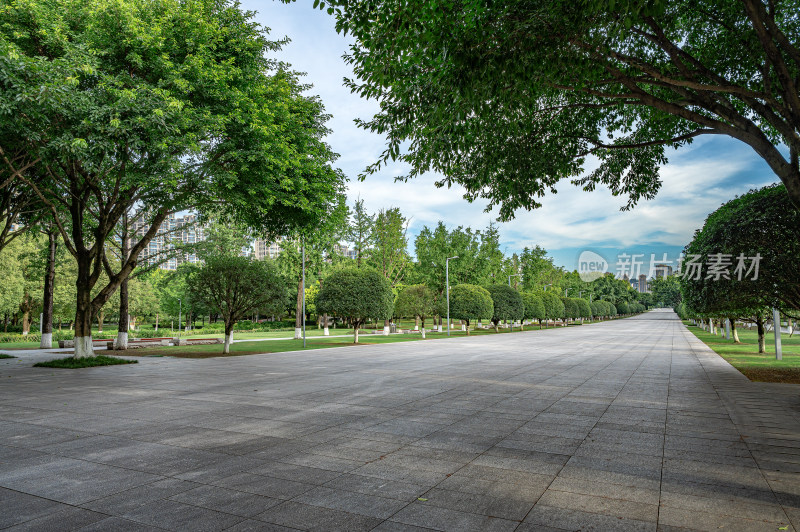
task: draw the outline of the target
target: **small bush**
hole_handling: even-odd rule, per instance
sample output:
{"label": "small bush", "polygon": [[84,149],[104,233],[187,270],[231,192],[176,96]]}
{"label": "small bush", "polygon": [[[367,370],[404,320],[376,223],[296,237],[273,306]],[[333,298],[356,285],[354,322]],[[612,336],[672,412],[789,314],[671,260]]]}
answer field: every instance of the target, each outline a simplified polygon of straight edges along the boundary
{"label": "small bush", "polygon": [[68,369],[74,369],[99,366],[103,366],[138,363],[139,361],[101,355],[79,358],[69,357],[36,363],[32,367],[42,367]]}
{"label": "small bush", "polygon": [[0,359],[6,359],[17,358],[11,355],[4,354],[0,354]]}

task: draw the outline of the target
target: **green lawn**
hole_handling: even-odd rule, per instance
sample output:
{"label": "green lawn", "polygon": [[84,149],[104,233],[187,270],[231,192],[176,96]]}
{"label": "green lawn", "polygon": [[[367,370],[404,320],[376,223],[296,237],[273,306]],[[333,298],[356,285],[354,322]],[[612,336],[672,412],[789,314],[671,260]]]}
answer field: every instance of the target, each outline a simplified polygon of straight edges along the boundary
{"label": "green lawn", "polygon": [[68,357],[35,363],[32,367],[41,367],[65,369],[75,369],[91,367],[115,365],[138,363],[138,361],[103,355],[92,356],[76,359],[72,357]]}
{"label": "green lawn", "polygon": [[[156,347],[126,351],[124,356],[169,356],[185,358],[201,358],[273,353],[302,350],[302,340],[286,339],[286,340],[238,342],[231,345],[231,353],[227,355],[222,355],[222,344],[172,347]],[[336,329],[331,329],[331,335],[348,333],[349,337],[334,338],[307,334],[306,349],[316,349],[353,346],[352,330]],[[389,336],[360,332],[358,345],[369,345],[398,342],[423,341],[420,334],[397,334]],[[470,330],[470,336],[478,336],[500,334],[511,334],[510,329],[500,329],[497,333],[491,330]],[[447,338],[447,333],[432,333],[428,332],[426,340]],[[451,330],[451,337],[455,338],[467,336],[464,332],[457,330]],[[240,339],[249,335],[241,334],[233,336]],[[529,327],[525,331],[538,330],[538,327]],[[515,326],[514,333],[521,332]]]}
{"label": "green lawn", "polygon": [[754,381],[769,382],[800,383],[800,335],[796,334],[789,338],[788,334],[781,334],[782,346],[782,361],[775,360],[774,337],[773,332],[767,332],[766,341],[767,354],[758,354],[757,332],[739,329],[738,334],[741,344],[736,344],[731,340],[725,340],[724,333],[715,336],[685,322],[690,330],[701,340],[750,379]]}

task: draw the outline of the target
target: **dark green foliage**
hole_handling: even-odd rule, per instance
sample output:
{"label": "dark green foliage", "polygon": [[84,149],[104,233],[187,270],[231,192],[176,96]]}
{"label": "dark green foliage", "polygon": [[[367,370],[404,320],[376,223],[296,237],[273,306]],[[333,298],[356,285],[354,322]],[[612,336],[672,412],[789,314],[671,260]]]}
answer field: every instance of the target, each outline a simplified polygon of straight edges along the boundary
{"label": "dark green foliage", "polygon": [[205,263],[189,280],[189,285],[199,301],[221,314],[224,322],[226,339],[223,352],[229,352],[230,337],[237,322],[255,311],[260,311],[267,315],[277,313],[285,306],[288,299],[288,293],[284,283],[271,261],[262,261],[236,255],[217,255],[207,257]]}
{"label": "dark green foliage", "polygon": [[501,284],[495,284],[487,287],[493,303],[493,313],[491,319],[495,326],[502,320],[521,320],[524,316],[524,302],[520,293],[516,290],[509,286]]}
{"label": "dark green foliage", "polygon": [[[683,146],[699,135],[722,134],[736,138],[755,150],[790,189],[796,206],[800,207],[798,72],[800,68],[800,29],[798,0],[776,2],[701,0],[618,1],[508,0],[500,2],[463,2],[332,0],[321,3],[335,13],[338,28],[355,41],[348,57],[356,76],[347,85],[360,96],[379,100],[379,112],[361,126],[388,138],[386,150],[368,172],[378,172],[388,161],[400,160],[410,166],[409,177],[432,171],[444,175],[439,185],[463,184],[468,199],[485,198],[507,219],[515,209],[537,207],[540,196],[553,191],[561,179],[572,179],[587,190],[606,185],[614,195],[628,196],[628,205],[652,196],[660,189],[659,167],[667,163],[666,148]],[[598,167],[582,178],[586,162],[598,158]]]}
{"label": "dark green foliage", "polygon": [[577,302],[572,298],[565,297],[561,297],[562,302],[564,306],[564,310],[563,317],[567,319],[576,319],[580,317],[579,312],[579,308]]}
{"label": "dark green foliage", "polygon": [[487,290],[477,285],[465,284],[461,284],[454,287],[450,290],[450,316],[455,319],[465,320],[467,325],[467,332],[471,321],[479,319],[491,319],[494,312],[494,308],[491,295]]}
{"label": "dark green foliage", "polygon": [[17,358],[11,355],[5,354],[0,354],[0,359],[6,359]]}
{"label": "dark green foliage", "polygon": [[542,320],[546,318],[545,306],[540,293],[530,292],[523,292],[522,295],[524,307],[524,318],[528,320]]}
{"label": "dark green foliage", "polygon": [[[33,165],[18,178],[37,193],[59,231],[64,247],[77,259],[75,335],[90,336],[92,319],[131,273],[165,218],[178,211],[193,210],[203,215],[218,215],[264,234],[288,234],[301,228],[316,227],[343,193],[344,176],[330,165],[336,156],[325,142],[327,116],[319,99],[308,95],[298,76],[273,57],[283,44],[269,39],[265,29],[252,20],[253,15],[229,0],[93,0],[19,0],[0,7],[0,149],[18,162]],[[117,263],[106,251],[123,216],[135,210],[139,225],[128,257]],[[0,163],[0,181],[5,182],[9,167]]]}
{"label": "dark green foliage", "polygon": [[565,307],[561,298],[553,291],[546,291],[542,293],[542,299],[544,304],[546,317],[548,320],[563,319],[565,312]]}
{"label": "dark green foliage", "polygon": [[101,366],[128,364],[138,363],[139,361],[102,355],[92,356],[79,358],[69,357],[42,362],[35,363],[32,367],[62,368],[60,369],[74,369]]}
{"label": "dark green foliage", "polygon": [[623,302],[620,302],[615,306],[618,314],[625,315],[625,314],[629,314],[631,312],[629,307],[627,303]]}
{"label": "dark green foliage", "polygon": [[393,317],[394,297],[389,281],[378,271],[368,268],[346,268],[334,271],[326,277],[317,296],[316,304],[318,313],[349,319],[355,330],[359,328],[368,318],[383,320]]}
{"label": "dark green foliage", "polygon": [[[706,269],[697,279],[695,275],[685,275],[681,279],[681,289],[684,300],[691,311],[708,315],[743,316],[757,314],[761,308],[776,306],[791,315],[800,316],[800,268],[797,261],[800,256],[800,212],[794,210],[784,187],[779,184],[752,191],[726,203],[710,215],[685,250],[685,256],[699,255],[704,265],[716,254],[730,255],[729,278],[707,278]],[[761,255],[757,280],[743,272],[741,281],[735,272],[740,254],[746,257],[745,268],[751,265],[749,257]],[[684,274],[692,273],[684,262]]]}
{"label": "dark green foliage", "polygon": [[591,318],[593,314],[592,309],[589,303],[586,299],[579,298],[575,300],[578,306],[579,317],[584,318]]}
{"label": "dark green foliage", "polygon": [[424,318],[433,316],[437,311],[436,301],[434,292],[424,284],[405,286],[397,296],[394,306],[394,315],[400,317],[418,317],[422,319],[424,325]]}
{"label": "dark green foliage", "polygon": [[681,303],[680,280],[677,275],[671,275],[653,279],[650,283],[650,287],[652,294],[652,301],[666,307],[673,307],[677,306]]}

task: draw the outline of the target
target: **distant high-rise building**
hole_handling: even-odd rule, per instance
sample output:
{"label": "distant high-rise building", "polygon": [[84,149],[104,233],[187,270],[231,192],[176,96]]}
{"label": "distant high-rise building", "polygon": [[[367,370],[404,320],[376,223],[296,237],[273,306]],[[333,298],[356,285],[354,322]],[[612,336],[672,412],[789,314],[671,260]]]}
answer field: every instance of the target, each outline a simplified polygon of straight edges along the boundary
{"label": "distant high-rise building", "polygon": [[[160,263],[159,268],[167,270],[174,270],[183,262],[196,263],[200,261],[194,253],[170,253],[178,244],[193,244],[204,241],[206,237],[206,226],[199,223],[196,215],[188,214],[179,217],[171,213],[162,223],[156,235],[141,254],[140,262],[144,264]],[[150,227],[150,223],[140,216],[132,223],[132,231],[135,236],[142,237]]]}
{"label": "distant high-rise building", "polygon": [[280,245],[284,238],[279,237],[273,241],[268,241],[264,239],[256,239],[253,246],[255,258],[259,260],[264,260],[265,258],[274,259],[280,254],[281,249]]}
{"label": "distant high-rise building", "polygon": [[649,293],[649,285],[646,274],[640,274],[638,278],[638,291],[641,293]]}
{"label": "distant high-rise building", "polygon": [[656,264],[654,267],[654,275],[656,279],[672,275],[673,271],[673,266],[666,264]]}

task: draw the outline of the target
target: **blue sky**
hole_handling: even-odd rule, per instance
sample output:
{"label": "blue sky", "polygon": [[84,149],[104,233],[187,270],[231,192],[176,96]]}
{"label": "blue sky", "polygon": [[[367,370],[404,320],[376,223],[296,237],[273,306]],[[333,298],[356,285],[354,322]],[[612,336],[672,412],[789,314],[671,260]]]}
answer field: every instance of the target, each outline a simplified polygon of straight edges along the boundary
{"label": "blue sky", "polygon": [[[673,261],[709,213],[733,196],[778,180],[763,161],[746,145],[727,137],[713,136],[695,141],[691,146],[669,153],[670,163],[661,169],[663,186],[656,199],[641,203],[631,211],[622,212],[618,209],[626,202],[601,187],[589,194],[565,181],[558,186],[558,194],[544,197],[542,208],[531,212],[519,211],[513,221],[500,224],[501,243],[508,254],[539,244],[546,249],[558,265],[571,269],[577,268],[577,259],[582,250],[591,250],[606,258],[613,272],[619,253],[644,254],[645,269],[652,253],[660,261],[665,253]],[[310,92],[319,95],[333,118],[328,125],[333,131],[327,140],[341,157],[336,163],[349,178],[348,201],[361,197],[370,211],[397,206],[410,220],[410,241],[425,226],[432,226],[442,219],[449,227],[464,226],[483,229],[497,214],[484,212],[485,203],[464,201],[462,189],[435,189],[436,175],[425,176],[405,183],[393,181],[406,170],[401,164],[390,165],[380,174],[361,182],[356,177],[366,166],[376,161],[385,144],[384,138],[357,128],[353,122],[355,118],[369,119],[378,108],[376,102],[362,99],[343,86],[342,79],[353,74],[342,58],[350,41],[335,32],[333,18],[323,11],[313,9],[311,0],[288,3],[249,0],[242,3],[243,8],[257,12],[256,18],[262,25],[271,28],[271,36],[276,39],[287,36],[292,40],[277,57],[291,64],[295,70],[307,73],[305,81],[314,85]]]}

